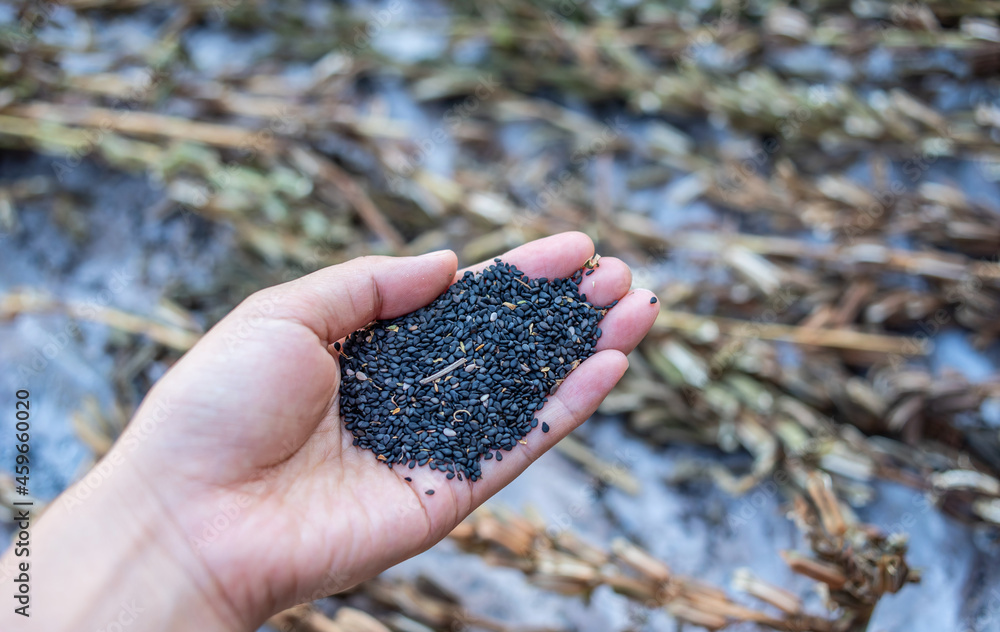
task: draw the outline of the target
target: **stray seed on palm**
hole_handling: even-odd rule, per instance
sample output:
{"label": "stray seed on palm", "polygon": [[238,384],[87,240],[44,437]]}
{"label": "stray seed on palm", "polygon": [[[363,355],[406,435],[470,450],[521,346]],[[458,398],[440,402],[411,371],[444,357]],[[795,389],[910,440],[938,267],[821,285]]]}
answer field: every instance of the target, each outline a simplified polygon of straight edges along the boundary
{"label": "stray seed on palm", "polygon": [[542,425],[542,429],[543,433],[548,433],[550,428],[548,424],[545,422],[543,422]]}
{"label": "stray seed on palm", "polygon": [[430,489],[432,490],[426,490],[425,493],[427,495],[434,495],[435,491],[436,490]]}

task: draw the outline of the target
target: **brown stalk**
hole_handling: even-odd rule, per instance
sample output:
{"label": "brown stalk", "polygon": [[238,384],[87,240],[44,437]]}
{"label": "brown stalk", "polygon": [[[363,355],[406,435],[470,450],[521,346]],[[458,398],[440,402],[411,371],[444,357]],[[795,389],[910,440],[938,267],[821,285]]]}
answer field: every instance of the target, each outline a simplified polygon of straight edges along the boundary
{"label": "brown stalk", "polygon": [[930,344],[924,340],[895,336],[867,333],[842,329],[826,329],[741,320],[731,318],[703,316],[671,310],[661,310],[654,324],[654,331],[674,331],[697,332],[716,331],[724,335],[744,338],[788,342],[803,345],[862,351],[874,353],[904,355],[927,355],[930,351]]}
{"label": "brown stalk", "polygon": [[104,324],[127,333],[144,335],[161,344],[179,351],[185,351],[195,344],[201,336],[201,332],[191,331],[146,317],[130,313],[111,307],[76,301],[62,301],[44,293],[28,290],[20,290],[0,296],[0,320],[8,319],[20,314],[56,311],[62,311],[74,317]]}
{"label": "brown stalk", "polygon": [[25,104],[10,105],[2,110],[3,114],[37,120],[89,128],[108,129],[128,134],[156,137],[161,137],[205,143],[209,145],[239,149],[254,148],[264,151],[274,150],[275,141],[249,130],[238,127],[193,121],[179,117],[129,110],[118,110],[89,106],[70,107],[52,103],[32,102]]}
{"label": "brown stalk", "polygon": [[328,183],[355,208],[366,225],[397,252],[401,253],[405,252],[405,241],[401,234],[396,230],[354,178],[330,160],[318,153],[300,145],[295,145],[288,151],[292,161],[300,169],[312,177]]}

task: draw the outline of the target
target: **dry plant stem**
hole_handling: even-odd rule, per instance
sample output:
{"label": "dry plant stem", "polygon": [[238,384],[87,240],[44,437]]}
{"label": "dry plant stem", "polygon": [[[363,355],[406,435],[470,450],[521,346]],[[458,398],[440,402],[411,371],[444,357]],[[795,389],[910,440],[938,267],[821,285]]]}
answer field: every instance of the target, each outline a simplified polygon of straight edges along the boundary
{"label": "dry plant stem", "polygon": [[559,442],[555,447],[561,453],[591,473],[604,483],[614,486],[633,496],[637,495],[641,489],[640,483],[624,463],[609,463],[603,460],[592,450],[571,434]]}
{"label": "dry plant stem", "polygon": [[333,619],[307,605],[299,605],[276,614],[268,620],[268,624],[280,632],[390,632],[389,628],[367,613],[350,607],[341,607]]}
{"label": "dry plant stem", "polygon": [[234,148],[258,147],[262,150],[273,150],[273,141],[257,136],[256,131],[239,127],[199,122],[177,117],[145,112],[117,110],[90,106],[76,106],[72,107],[42,102],[33,102],[22,105],[11,105],[1,111],[7,115],[90,128],[109,129],[128,134],[193,141],[215,146]]}
{"label": "dry plant stem", "polygon": [[328,159],[313,151],[301,146],[293,146],[289,153],[294,164],[311,176],[331,183],[353,206],[370,229],[390,245],[399,254],[405,254],[405,241],[402,236],[390,223],[353,177]]}
{"label": "dry plant stem", "polygon": [[392,611],[382,619],[395,630],[428,629],[445,631],[471,629],[499,632],[562,632],[562,630],[531,628],[516,626],[475,614],[462,602],[461,595],[457,595],[424,576],[419,576],[414,580],[394,580],[382,577],[378,577],[361,584],[353,591]]}
{"label": "dry plant stem", "polygon": [[706,325],[714,325],[721,334],[735,337],[779,341],[811,346],[817,346],[898,355],[926,355],[930,351],[928,343],[924,340],[899,336],[879,335],[840,329],[821,329],[771,323],[764,323],[721,317],[710,317],[662,309],[654,325],[654,330],[665,331],[677,330],[691,332],[705,331]]}
{"label": "dry plant stem", "polygon": [[44,293],[23,290],[0,296],[0,320],[9,319],[19,314],[55,311],[63,311],[73,317],[85,319],[104,324],[127,333],[144,335],[165,346],[180,351],[185,351],[193,346],[200,337],[201,333],[180,328],[145,317],[109,307],[73,301],[61,301]]}
{"label": "dry plant stem", "polygon": [[435,373],[420,380],[419,383],[423,385],[427,384],[449,373],[453,370],[465,364],[469,358],[462,357],[451,364],[443,368]]}
{"label": "dry plant stem", "polygon": [[625,213],[615,221],[615,228],[626,234],[629,239],[653,243],[673,249],[715,253],[724,252],[731,247],[739,246],[761,255],[819,261],[844,270],[867,265],[945,281],[960,281],[967,278],[981,278],[985,280],[1000,280],[1000,263],[980,261],[964,256],[940,252],[924,252],[896,249],[877,243],[865,242],[852,245],[808,243],[799,239],[789,237],[753,235],[738,233],[714,233],[699,231],[682,231],[672,234],[665,234],[661,228],[642,216]]}
{"label": "dry plant stem", "polygon": [[801,602],[793,594],[741,572],[736,583],[752,595],[782,610],[780,617],[733,602],[722,590],[672,572],[668,566],[625,540],[615,540],[610,554],[584,543],[567,531],[552,534],[541,521],[483,507],[450,534],[462,549],[483,556],[488,562],[520,569],[536,584],[566,594],[586,595],[602,584],[649,607],[663,607],[677,619],[717,630],[743,622],[753,622],[778,631],[863,632],[880,597],[920,580],[920,573],[907,567],[905,539],[883,537],[872,527],[848,521],[839,509],[839,502],[823,478],[813,475],[807,485],[812,503],[800,494],[794,500],[793,518],[813,549],[814,559],[797,552],[780,552],[791,570],[825,584],[832,606],[839,610],[830,620],[801,613]]}
{"label": "dry plant stem", "polygon": [[[649,607],[662,607],[678,620],[719,630],[743,622],[754,622],[771,629],[789,632],[844,632],[838,621],[802,614],[796,610],[777,616],[735,603],[720,589],[672,572],[667,565],[624,540],[615,541],[610,554],[583,543],[567,531],[551,536],[544,524],[515,515],[483,508],[453,530],[451,536],[464,550],[481,555],[490,563],[518,568],[539,586],[572,595],[587,595],[600,585],[605,585],[622,594]],[[776,597],[787,593],[758,580],[754,584],[756,590],[794,608],[794,599]]]}
{"label": "dry plant stem", "polygon": [[[820,140],[850,154],[872,149],[898,160],[981,155],[986,167],[997,159],[990,133],[998,128],[995,108],[985,107],[942,113],[926,105],[934,100],[893,85],[880,112],[852,81],[845,81],[832,101],[815,103],[802,87],[813,80],[757,63],[728,76],[677,59],[707,35],[733,60],[758,60],[765,51],[801,42],[855,56],[879,46],[903,69],[928,48],[990,52],[988,41],[964,30],[999,12],[1000,2],[934,0],[919,8],[919,23],[873,25],[845,5],[810,16],[784,3],[763,3],[761,21],[737,14],[725,31],[664,18],[593,21],[583,6],[564,24],[552,24],[537,7],[516,1],[501,28],[457,3],[447,36],[452,43],[478,37],[491,46],[487,66],[526,83],[508,87],[454,132],[457,140],[479,148],[508,120],[541,121],[582,148],[601,130],[601,122],[529,95],[541,87],[588,101],[616,97],[655,111],[726,117],[736,129],[773,135],[787,119],[775,111],[810,113],[793,135],[782,134],[773,177],[753,177],[738,192],[726,187],[731,161],[674,129],[667,142],[652,141],[640,157],[653,171],[690,174],[700,180],[698,195],[741,213],[829,231],[836,244],[812,244],[796,238],[686,231],[663,236],[657,228],[638,224],[624,201],[609,200],[601,184],[598,215],[619,255],[644,246],[720,254],[738,245],[784,268],[817,266],[830,274],[810,289],[828,294],[796,325],[758,324],[750,317],[712,319],[669,308],[658,323],[661,335],[642,346],[651,357],[667,331],[700,334],[713,327],[735,346],[707,345],[688,351],[687,361],[726,369],[702,386],[679,385],[668,366],[651,369],[639,380],[640,357],[618,392],[633,427],[648,433],[745,448],[755,457],[754,473],[739,482],[748,486],[777,470],[833,472],[834,491],[863,487],[874,477],[899,480],[928,491],[935,503],[965,520],[1000,524],[1000,500],[988,481],[998,470],[968,448],[996,446],[995,435],[963,435],[955,418],[976,415],[982,401],[997,386],[952,383],[906,364],[929,349],[922,342],[878,333],[884,320],[874,320],[873,334],[845,330],[872,306],[908,325],[925,322],[938,306],[954,305],[946,291],[888,292],[878,281],[872,290],[878,304],[844,293],[886,271],[900,272],[932,286],[981,281],[985,288],[958,300],[968,319],[960,323],[986,344],[997,331],[992,290],[1000,277],[1000,265],[971,256],[996,257],[996,227],[950,189],[924,187],[901,196],[857,241],[843,243],[838,231],[854,227],[880,191],[889,191],[887,177],[870,189],[852,184],[838,165],[823,161],[819,179],[802,175]],[[0,110],[0,137],[5,144],[58,154],[93,152],[114,164],[160,172],[173,140],[203,142],[221,166],[225,154],[262,127],[259,121],[282,111],[303,125],[302,138],[314,138],[335,126],[391,173],[411,134],[394,121],[357,115],[355,109],[338,101],[339,87],[384,61],[371,49],[350,54],[331,84],[286,91],[281,76],[261,74],[209,82],[172,76],[183,99],[224,122],[252,116],[252,123],[208,124],[139,111],[127,113],[86,104],[95,95],[134,99],[134,89],[111,73],[90,78],[39,72],[22,103]],[[379,176],[356,178],[301,141],[300,150],[267,154],[311,172],[315,193],[289,210],[290,222],[263,220],[214,200],[194,211],[233,222],[242,244],[275,260],[314,261],[315,243],[295,221],[303,207],[355,208],[365,227],[388,248],[402,248],[403,240],[392,225],[393,207],[373,204]],[[515,198],[483,193],[496,181],[522,185],[517,171],[464,165],[448,178],[417,167],[411,181],[428,199],[429,214],[457,213],[485,228],[469,233],[467,250],[485,260],[514,241],[590,219],[594,204],[589,196],[568,196],[513,230],[510,218],[523,216]],[[463,97],[472,92],[448,62],[433,70],[394,62],[389,65],[425,99]],[[142,331],[168,347],[187,348],[198,332],[174,333],[111,311],[101,320],[126,331]],[[812,345],[803,371],[776,369],[770,346],[760,339]],[[842,587],[850,582],[837,562],[790,558],[792,564]],[[819,507],[823,531],[841,530],[823,487],[809,480],[808,498]],[[354,257],[369,236],[357,230],[344,240],[353,247],[323,249],[323,261]],[[148,3],[144,0],[71,0],[67,7],[124,10]],[[72,50],[35,41],[17,61],[52,60]],[[916,237],[914,252],[874,243],[890,233]],[[179,171],[200,182],[211,177],[213,167],[189,161]],[[424,217],[405,196],[387,195],[403,212]],[[748,112],[746,104],[761,97],[782,107]],[[625,133],[613,141],[610,151],[636,150]],[[864,379],[844,370],[843,358],[867,368]],[[159,107],[158,96],[147,90],[139,109]],[[7,317],[35,308],[18,311],[18,299],[4,303]],[[95,148],[92,141],[106,120],[112,126]],[[845,120],[875,131],[869,135],[852,132]],[[426,234],[447,238],[432,218]],[[894,5],[876,0],[871,6],[889,15]],[[126,161],[114,160],[114,147],[125,147]],[[944,16],[964,26],[941,28]],[[210,8],[204,0],[194,1],[192,11]],[[477,212],[485,198],[494,214]],[[712,293],[716,288],[705,284],[692,292]],[[683,294],[682,284],[671,282],[670,289]],[[701,611],[677,605],[692,617]]]}

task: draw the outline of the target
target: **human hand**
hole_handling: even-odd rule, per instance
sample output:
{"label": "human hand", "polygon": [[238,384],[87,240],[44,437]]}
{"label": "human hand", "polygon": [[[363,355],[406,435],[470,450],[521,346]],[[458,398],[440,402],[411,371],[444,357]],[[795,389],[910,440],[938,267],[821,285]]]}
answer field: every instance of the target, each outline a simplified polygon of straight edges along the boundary
{"label": "human hand", "polygon": [[[219,323],[157,383],[106,460],[119,465],[95,494],[101,499],[72,508],[73,520],[96,520],[87,505],[117,514],[129,533],[148,533],[162,551],[159,576],[169,583],[186,583],[185,596],[205,612],[186,618],[217,629],[253,629],[278,609],[340,591],[424,550],[446,536],[466,515],[524,470],[537,457],[589,417],[627,369],[627,354],[649,330],[657,312],[646,290],[629,291],[632,276],[624,262],[607,256],[581,289],[595,305],[620,301],[605,317],[596,353],[574,370],[537,416],[551,427],[550,433],[533,432],[501,461],[483,462],[483,478],[476,482],[450,480],[428,468],[388,468],[371,453],[352,446],[353,436],[342,428],[339,412],[340,367],[331,344],[373,320],[397,317],[428,304],[457,279],[455,254],[446,250],[416,258],[369,257],[334,266],[252,295]],[[592,240],[580,233],[567,233],[530,243],[501,256],[532,277],[566,277],[593,255]],[[88,546],[115,546],[94,533]],[[56,539],[55,515],[42,523]],[[143,535],[131,546],[142,548]]]}

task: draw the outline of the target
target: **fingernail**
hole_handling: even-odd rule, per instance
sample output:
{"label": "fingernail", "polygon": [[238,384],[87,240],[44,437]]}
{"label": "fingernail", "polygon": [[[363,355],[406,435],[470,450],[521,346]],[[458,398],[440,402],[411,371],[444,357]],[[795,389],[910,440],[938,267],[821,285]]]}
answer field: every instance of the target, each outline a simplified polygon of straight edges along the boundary
{"label": "fingernail", "polygon": [[420,255],[420,257],[436,257],[446,253],[450,253],[453,252],[449,249],[442,249],[440,250],[434,251]]}

